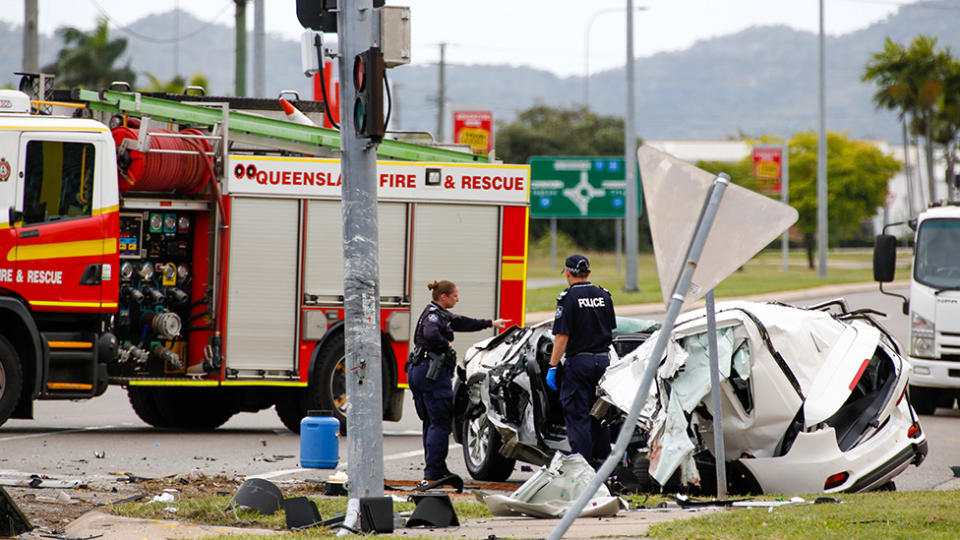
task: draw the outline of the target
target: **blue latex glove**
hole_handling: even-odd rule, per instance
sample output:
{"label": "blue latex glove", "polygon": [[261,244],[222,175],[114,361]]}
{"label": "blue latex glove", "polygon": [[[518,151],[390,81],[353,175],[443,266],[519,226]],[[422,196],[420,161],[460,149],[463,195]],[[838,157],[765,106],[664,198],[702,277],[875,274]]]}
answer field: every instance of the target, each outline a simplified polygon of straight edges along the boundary
{"label": "blue latex glove", "polygon": [[546,383],[549,388],[555,391],[559,390],[558,389],[557,384],[557,374],[558,368],[555,366],[549,368],[546,377]]}

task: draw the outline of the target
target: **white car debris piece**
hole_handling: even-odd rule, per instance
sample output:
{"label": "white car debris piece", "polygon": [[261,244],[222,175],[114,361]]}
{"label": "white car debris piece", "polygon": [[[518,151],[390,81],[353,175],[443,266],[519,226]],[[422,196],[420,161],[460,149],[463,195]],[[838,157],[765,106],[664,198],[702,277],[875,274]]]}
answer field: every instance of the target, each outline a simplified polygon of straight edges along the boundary
{"label": "white car debris piece", "polygon": [[[732,493],[786,493],[855,492],[891,487],[891,481],[911,464],[920,465],[927,453],[927,440],[906,392],[910,369],[894,340],[875,319],[873,310],[850,311],[840,299],[803,309],[777,303],[731,302],[717,304],[718,350],[728,490]],[[556,452],[569,452],[558,396],[544,384],[545,367],[553,345],[550,320],[527,328],[515,328],[473,346],[458,365],[455,395],[457,436],[463,445],[466,464],[473,478],[502,480],[509,476],[516,460],[545,465]],[[712,493],[716,476],[713,454],[713,423],[705,310],[684,313],[674,328],[638,422],[627,454],[628,468],[637,479],[640,491],[679,490]],[[656,341],[647,320],[615,337],[609,368],[602,379],[592,414],[620,430]]]}
{"label": "white car debris piece", "polygon": [[[596,473],[581,455],[575,454],[567,456],[556,453],[548,466],[542,467],[518,489],[508,496],[500,495],[488,495],[483,497],[483,501],[494,516],[512,516],[525,515],[537,518],[555,518],[562,517],[573,501],[579,496]],[[578,517],[597,517],[614,515],[622,509],[627,509],[626,502],[616,496],[612,496],[606,486],[602,485]]]}

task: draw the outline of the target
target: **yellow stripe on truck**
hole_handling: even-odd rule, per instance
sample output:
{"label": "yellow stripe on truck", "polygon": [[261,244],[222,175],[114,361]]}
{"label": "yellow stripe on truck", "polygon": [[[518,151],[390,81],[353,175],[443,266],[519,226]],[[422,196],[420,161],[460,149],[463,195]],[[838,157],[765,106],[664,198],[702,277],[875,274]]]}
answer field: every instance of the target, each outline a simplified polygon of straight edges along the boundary
{"label": "yellow stripe on truck", "polygon": [[525,276],[525,270],[523,262],[504,261],[501,267],[501,280],[524,280]]}
{"label": "yellow stripe on truck", "polygon": [[15,246],[8,252],[7,261],[13,261],[40,260],[105,255],[116,253],[117,249],[117,238],[101,239],[21,246]]}

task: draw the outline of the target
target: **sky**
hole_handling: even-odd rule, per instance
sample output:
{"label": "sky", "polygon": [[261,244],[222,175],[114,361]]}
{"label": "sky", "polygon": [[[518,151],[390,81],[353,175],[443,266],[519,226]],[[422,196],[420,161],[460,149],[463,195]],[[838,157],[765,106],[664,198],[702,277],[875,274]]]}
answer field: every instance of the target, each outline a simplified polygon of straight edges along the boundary
{"label": "sky", "polygon": [[[506,64],[538,67],[562,76],[578,76],[624,65],[626,57],[626,0],[388,0],[387,5],[406,5],[411,7],[413,64],[436,63],[439,58],[439,43],[446,43],[446,62],[457,64]],[[751,26],[779,24],[816,33],[819,27],[819,0],[635,0],[635,57],[645,57],[661,52],[685,49],[699,40],[733,33]],[[117,31],[129,39],[138,39],[123,32],[123,27],[148,14],[181,9],[206,22],[233,25],[235,0],[39,0],[39,31],[50,34],[59,26],[93,29],[98,15],[107,14],[112,32]],[[839,35],[860,29],[885,18],[913,0],[823,0],[827,35]],[[303,30],[296,17],[295,0],[266,0],[266,32],[297,40]],[[22,24],[23,9],[0,10],[0,20]],[[156,40],[173,40],[177,31],[158,28],[150,37]],[[180,27],[181,35],[203,30],[195,25]],[[21,4],[23,0],[0,0],[8,8]],[[248,28],[252,31],[253,7],[248,8]]]}

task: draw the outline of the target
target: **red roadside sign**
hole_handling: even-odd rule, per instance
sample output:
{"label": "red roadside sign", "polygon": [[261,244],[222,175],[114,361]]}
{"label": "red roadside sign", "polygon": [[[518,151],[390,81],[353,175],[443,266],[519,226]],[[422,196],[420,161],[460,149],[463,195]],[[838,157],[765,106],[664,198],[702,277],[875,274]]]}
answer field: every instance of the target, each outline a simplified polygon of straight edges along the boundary
{"label": "red roadside sign", "polygon": [[761,181],[762,191],[768,194],[779,194],[781,190],[782,166],[782,147],[755,147],[752,154],[753,168],[753,173],[756,178]]}
{"label": "red roadside sign", "polygon": [[454,142],[458,144],[468,144],[475,154],[487,154],[493,149],[493,115],[491,111],[455,111],[453,114]]}

